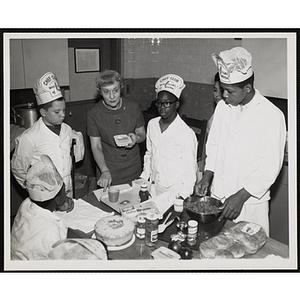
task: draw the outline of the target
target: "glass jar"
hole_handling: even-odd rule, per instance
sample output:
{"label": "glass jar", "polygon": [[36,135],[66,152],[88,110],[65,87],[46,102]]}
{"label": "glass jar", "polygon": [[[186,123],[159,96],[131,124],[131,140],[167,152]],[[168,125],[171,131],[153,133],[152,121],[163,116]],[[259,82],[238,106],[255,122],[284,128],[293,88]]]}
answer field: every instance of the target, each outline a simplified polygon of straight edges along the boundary
{"label": "glass jar", "polygon": [[145,225],[146,221],[144,216],[138,216],[137,220],[136,229],[136,237],[139,239],[145,239]]}
{"label": "glass jar", "polygon": [[188,226],[187,241],[190,246],[192,246],[196,244],[197,238],[198,226],[198,222],[194,220],[189,220],[188,222]]}
{"label": "glass jar", "polygon": [[157,214],[153,213],[149,213],[146,215],[145,232],[145,245],[151,247],[156,245],[158,238],[158,229],[159,219]]}
{"label": "glass jar", "polygon": [[183,241],[187,238],[188,228],[188,224],[184,221],[180,220],[182,221],[180,221],[176,224],[177,228],[177,233],[179,236]]}
{"label": "glass jar", "polygon": [[149,196],[148,187],[147,183],[143,183],[141,186],[141,190],[140,188],[139,194],[140,202],[143,202],[149,199]]}

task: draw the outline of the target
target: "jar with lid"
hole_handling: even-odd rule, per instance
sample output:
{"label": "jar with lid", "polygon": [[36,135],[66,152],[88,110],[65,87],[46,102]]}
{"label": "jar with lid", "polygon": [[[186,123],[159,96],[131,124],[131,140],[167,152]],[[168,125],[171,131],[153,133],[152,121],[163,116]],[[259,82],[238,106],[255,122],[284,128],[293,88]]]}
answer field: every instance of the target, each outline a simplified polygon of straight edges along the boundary
{"label": "jar with lid", "polygon": [[144,216],[138,216],[137,220],[136,229],[136,237],[139,239],[145,239],[145,227],[146,221]]}
{"label": "jar with lid", "polygon": [[149,194],[150,196],[148,189],[148,187],[147,183],[143,183],[142,185],[141,183],[141,187],[139,193],[140,202],[143,202],[149,199]]}
{"label": "jar with lid", "polygon": [[149,213],[146,215],[145,234],[145,245],[151,247],[156,245],[158,238],[158,229],[159,219],[157,214],[155,213]]}
{"label": "jar with lid", "polygon": [[189,220],[188,222],[188,226],[187,241],[190,246],[192,246],[196,244],[197,240],[198,222],[194,220]]}

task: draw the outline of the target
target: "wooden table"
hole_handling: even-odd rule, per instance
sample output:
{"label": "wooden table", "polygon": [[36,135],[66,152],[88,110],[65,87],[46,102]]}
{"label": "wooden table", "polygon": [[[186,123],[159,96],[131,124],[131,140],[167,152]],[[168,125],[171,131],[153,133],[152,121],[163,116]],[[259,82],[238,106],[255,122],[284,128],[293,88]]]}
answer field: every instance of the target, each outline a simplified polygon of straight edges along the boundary
{"label": "wooden table", "polygon": [[[167,247],[169,241],[170,233],[176,231],[175,225],[172,225],[162,234],[159,235],[159,239],[155,247],[149,247],[145,245],[144,240],[140,240],[136,238],[134,243],[132,245],[125,249],[117,251],[108,251],[108,258],[112,260],[147,260],[151,259],[151,253],[156,249],[162,246]],[[289,247],[286,245],[269,237],[266,243],[256,254],[250,255],[243,257],[247,259],[256,258],[264,258],[271,254],[285,258],[289,258]],[[101,202],[100,203],[92,192],[91,194],[83,198],[84,200],[97,207],[105,211],[111,211],[111,208]],[[77,237],[84,238],[89,237],[85,233],[75,230],[70,229],[67,237]],[[235,223],[229,220],[226,220],[223,229],[231,228]],[[194,247],[193,252],[193,259],[198,259],[198,254],[197,247]],[[174,211],[173,214],[177,214]]]}

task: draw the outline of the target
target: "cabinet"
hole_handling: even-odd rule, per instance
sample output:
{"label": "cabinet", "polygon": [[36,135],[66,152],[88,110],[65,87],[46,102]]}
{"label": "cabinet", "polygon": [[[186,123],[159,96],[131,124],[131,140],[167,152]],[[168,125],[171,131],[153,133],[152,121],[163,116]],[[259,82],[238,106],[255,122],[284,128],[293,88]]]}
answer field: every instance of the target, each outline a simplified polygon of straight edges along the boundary
{"label": "cabinet", "polygon": [[[270,228],[270,237],[283,243],[289,245],[289,227],[288,204],[289,200],[288,193],[288,166],[284,164],[280,173],[275,182],[271,188],[270,212],[269,216]],[[294,199],[289,199],[292,201]]]}
{"label": "cabinet", "polygon": [[67,39],[10,39],[10,89],[17,89],[32,88],[35,81],[45,73],[49,71],[54,72],[57,76],[60,86],[69,86],[69,74],[68,51],[68,44]]}

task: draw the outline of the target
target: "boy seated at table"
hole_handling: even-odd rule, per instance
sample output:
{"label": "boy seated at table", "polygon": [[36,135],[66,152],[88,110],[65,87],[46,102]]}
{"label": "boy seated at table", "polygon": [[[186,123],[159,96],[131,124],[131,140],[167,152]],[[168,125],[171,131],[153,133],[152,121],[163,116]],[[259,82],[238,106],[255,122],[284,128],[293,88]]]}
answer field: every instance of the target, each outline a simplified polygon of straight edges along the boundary
{"label": "boy seated at table", "polygon": [[48,259],[48,254],[51,249],[53,244],[60,240],[67,238],[67,226],[63,220],[54,213],[54,211],[70,211],[74,208],[74,203],[72,199],[66,197],[65,186],[61,177],[48,155],[41,155],[40,161],[31,167],[28,172],[26,178],[26,188],[30,196],[24,200],[20,206],[14,221],[11,233],[11,260],[37,260]]}
{"label": "boy seated at table", "polygon": [[197,140],[194,131],[182,120],[177,111],[180,104],[179,101],[181,93],[185,86],[183,79],[177,75],[169,74],[160,78],[155,85],[155,90],[157,99],[155,103],[160,116],[152,119],[148,122],[146,143],[147,149],[144,158],[144,166],[143,171],[140,177],[172,192],[175,197],[185,198],[192,194],[194,185],[196,180],[197,160]]}

